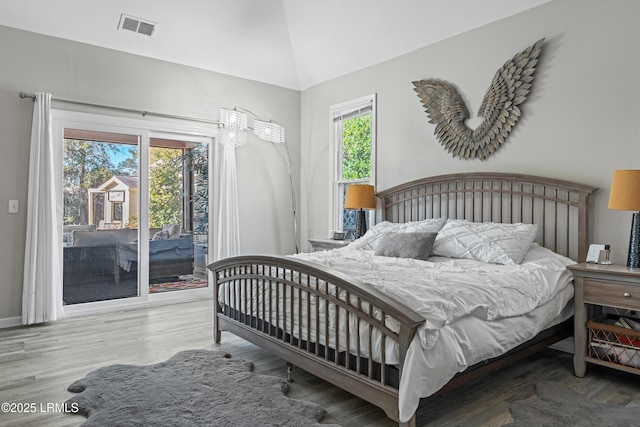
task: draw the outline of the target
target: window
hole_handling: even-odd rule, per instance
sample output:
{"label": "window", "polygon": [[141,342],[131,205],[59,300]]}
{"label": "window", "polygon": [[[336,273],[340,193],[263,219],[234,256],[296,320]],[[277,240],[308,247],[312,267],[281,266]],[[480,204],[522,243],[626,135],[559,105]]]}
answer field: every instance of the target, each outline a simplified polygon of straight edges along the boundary
{"label": "window", "polygon": [[[356,211],[344,209],[346,186],[353,184],[368,184],[375,185],[375,157],[376,135],[375,127],[376,121],[376,98],[375,94],[332,106],[330,110],[331,116],[332,153],[331,157],[332,167],[332,183],[331,190],[332,201],[330,209],[330,229],[346,232],[356,228]],[[373,218],[373,211],[369,216],[368,222]]]}

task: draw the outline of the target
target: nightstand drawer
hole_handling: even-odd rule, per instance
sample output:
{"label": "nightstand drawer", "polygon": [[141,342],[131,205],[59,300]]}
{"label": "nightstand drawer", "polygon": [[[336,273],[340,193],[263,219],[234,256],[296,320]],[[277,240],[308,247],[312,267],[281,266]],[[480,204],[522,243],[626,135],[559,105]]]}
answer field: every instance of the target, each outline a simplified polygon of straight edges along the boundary
{"label": "nightstand drawer", "polygon": [[597,281],[586,279],[584,281],[584,302],[594,304],[610,306],[634,310],[640,310],[640,286],[629,285],[623,284]]}

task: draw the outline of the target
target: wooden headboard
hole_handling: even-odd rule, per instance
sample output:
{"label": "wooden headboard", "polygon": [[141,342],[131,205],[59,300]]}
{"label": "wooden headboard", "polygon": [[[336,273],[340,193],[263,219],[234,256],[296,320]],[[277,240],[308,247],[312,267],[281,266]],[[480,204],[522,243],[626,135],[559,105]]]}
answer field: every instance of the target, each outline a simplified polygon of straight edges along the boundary
{"label": "wooden headboard", "polygon": [[537,243],[558,253],[578,261],[585,261],[589,240],[589,197],[597,188],[577,183],[550,178],[508,173],[460,173],[429,177],[410,182],[382,191],[376,195],[382,200],[382,219],[391,222],[406,222],[438,217],[465,219],[476,222],[527,223],[538,225]]}

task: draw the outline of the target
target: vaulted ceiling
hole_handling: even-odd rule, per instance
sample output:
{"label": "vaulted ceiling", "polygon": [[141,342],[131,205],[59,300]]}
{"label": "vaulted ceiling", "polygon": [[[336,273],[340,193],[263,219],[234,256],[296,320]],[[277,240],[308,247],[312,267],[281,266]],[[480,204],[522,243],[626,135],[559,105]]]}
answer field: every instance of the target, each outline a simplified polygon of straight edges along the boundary
{"label": "vaulted ceiling", "polygon": [[[0,24],[11,27],[186,65],[294,89],[303,90],[324,81],[379,63],[547,2],[552,0],[140,0],[119,0],[99,1],[77,0],[0,0]],[[156,25],[151,37],[119,28],[122,13]]]}

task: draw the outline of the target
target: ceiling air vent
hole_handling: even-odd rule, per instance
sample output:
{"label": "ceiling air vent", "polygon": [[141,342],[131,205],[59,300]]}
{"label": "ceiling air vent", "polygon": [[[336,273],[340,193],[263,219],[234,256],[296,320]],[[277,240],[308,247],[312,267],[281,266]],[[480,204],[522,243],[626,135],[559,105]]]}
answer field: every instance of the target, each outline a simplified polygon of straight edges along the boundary
{"label": "ceiling air vent", "polygon": [[118,28],[134,32],[148,36],[152,36],[155,30],[157,23],[140,19],[129,15],[121,14],[120,22],[119,23]]}

